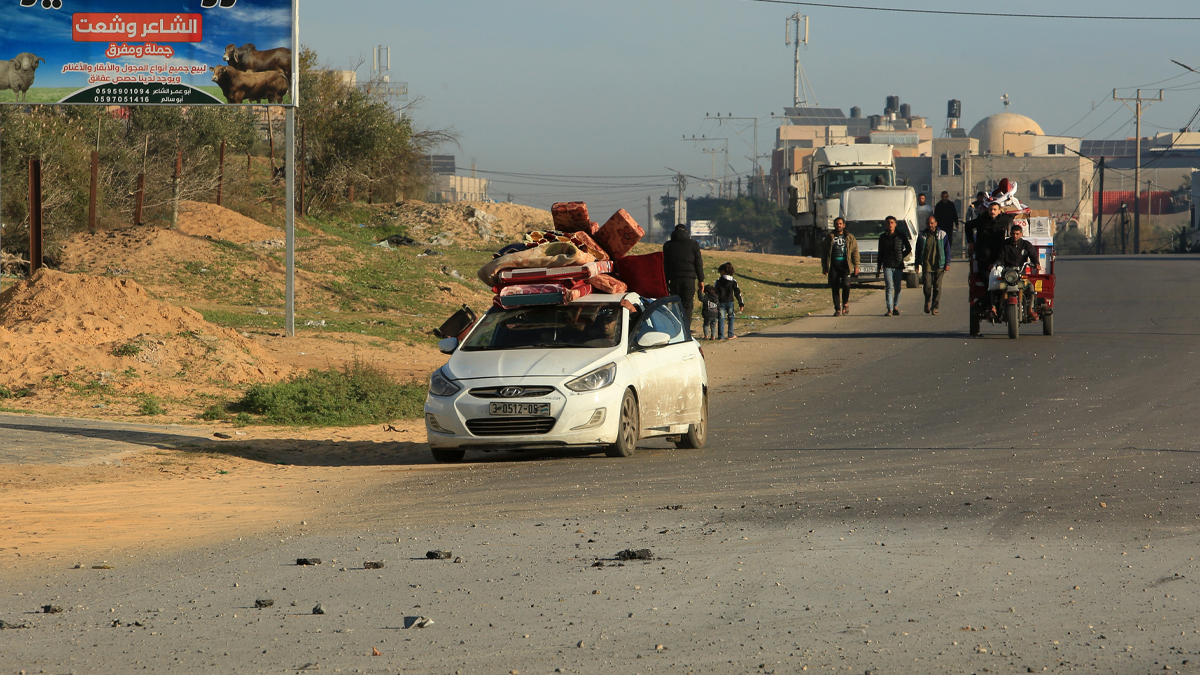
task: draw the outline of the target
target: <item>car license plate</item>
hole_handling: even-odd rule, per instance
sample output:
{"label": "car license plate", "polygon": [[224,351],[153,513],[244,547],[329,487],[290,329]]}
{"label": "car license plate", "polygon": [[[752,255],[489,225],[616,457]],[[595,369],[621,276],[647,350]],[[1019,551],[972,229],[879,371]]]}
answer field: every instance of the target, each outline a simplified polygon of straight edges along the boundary
{"label": "car license plate", "polygon": [[546,417],[550,416],[550,403],[516,403],[494,402],[490,404],[490,414],[494,416],[542,416]]}
{"label": "car license plate", "polygon": [[876,272],[877,268],[877,264],[861,264],[860,267],[860,273],[872,273]]}

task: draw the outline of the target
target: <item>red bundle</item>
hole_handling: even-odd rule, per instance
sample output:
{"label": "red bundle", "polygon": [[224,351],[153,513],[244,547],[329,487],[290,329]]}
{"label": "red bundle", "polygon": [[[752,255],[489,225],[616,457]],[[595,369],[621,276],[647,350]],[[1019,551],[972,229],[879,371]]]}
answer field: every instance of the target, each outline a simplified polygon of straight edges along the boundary
{"label": "red bundle", "polygon": [[625,209],[619,209],[596,233],[596,240],[609,254],[613,259],[619,259],[627,255],[645,234],[643,230]]}

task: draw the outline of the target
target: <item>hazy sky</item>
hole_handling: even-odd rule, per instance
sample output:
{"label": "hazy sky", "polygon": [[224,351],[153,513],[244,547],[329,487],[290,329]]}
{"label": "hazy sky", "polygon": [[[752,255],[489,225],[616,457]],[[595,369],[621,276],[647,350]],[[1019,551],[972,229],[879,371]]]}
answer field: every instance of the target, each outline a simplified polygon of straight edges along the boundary
{"label": "hazy sky", "polygon": [[[801,59],[821,107],[863,107],[864,115],[882,113],[886,95],[897,95],[937,129],[943,128],[947,99],[962,99],[964,127],[1002,109],[1001,93],[1011,96],[1011,110],[1032,117],[1048,132],[1095,138],[1132,137],[1133,113],[1112,100],[1112,88],[1166,88],[1165,102],[1151,106],[1143,116],[1143,135],[1183,127],[1200,105],[1200,77],[1169,62],[1173,58],[1200,70],[1200,21],[1114,21],[936,16],[808,7],[738,0],[441,0],[301,0],[301,39],[334,68],[349,68],[361,62],[360,76],[367,76],[372,45],[391,45],[393,79],[408,82],[410,95],[424,99],[413,115],[420,126],[453,128],[461,135],[461,147],[442,148],[468,167],[474,158],[480,170],[539,175],[521,177],[479,174],[495,180],[492,195],[546,208],[554,200],[587,200],[599,221],[621,206],[643,219],[647,194],[656,198],[666,192],[668,167],[702,178],[712,175],[712,156],[693,143],[680,141],[684,135],[728,138],[730,172],[749,173],[752,135],[745,122],[737,123],[745,142],[732,129],[704,119],[706,113],[758,118],[758,153],[769,154],[778,122],[770,118],[792,102],[792,48],[784,44],[785,18],[799,10],[811,18],[809,44]],[[902,8],[1071,14],[1200,17],[1200,4],[1192,0],[1009,0],[1003,3],[938,0],[856,0],[855,4]],[[705,187],[693,179],[688,195],[705,194]]]}

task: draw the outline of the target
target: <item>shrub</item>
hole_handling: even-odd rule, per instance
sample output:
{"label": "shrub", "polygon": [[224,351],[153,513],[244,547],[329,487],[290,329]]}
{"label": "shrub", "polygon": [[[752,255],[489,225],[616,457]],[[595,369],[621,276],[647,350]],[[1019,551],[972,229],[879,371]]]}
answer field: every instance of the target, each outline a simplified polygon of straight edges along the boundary
{"label": "shrub", "polygon": [[159,398],[153,394],[138,394],[138,409],[140,414],[149,416],[166,414],[167,410],[163,406]]}
{"label": "shrub", "polygon": [[142,347],[138,344],[134,342],[131,342],[114,347],[112,351],[112,355],[118,357],[130,357],[135,356],[142,351]]}
{"label": "shrub", "polygon": [[242,411],[259,416],[259,422],[283,425],[329,426],[351,426],[381,423],[401,418],[416,418],[422,415],[426,387],[415,383],[401,384],[381,368],[356,360],[342,369],[315,369],[282,383],[253,386],[237,404]]}
{"label": "shrub", "polygon": [[229,416],[226,411],[228,405],[223,401],[209,405],[201,414],[200,418],[207,421],[220,421],[225,419]]}

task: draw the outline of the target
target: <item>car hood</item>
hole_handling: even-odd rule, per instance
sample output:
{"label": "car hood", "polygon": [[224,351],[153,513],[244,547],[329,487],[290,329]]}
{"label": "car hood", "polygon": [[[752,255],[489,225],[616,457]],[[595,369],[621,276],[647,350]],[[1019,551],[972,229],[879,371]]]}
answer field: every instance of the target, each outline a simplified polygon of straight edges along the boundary
{"label": "car hood", "polygon": [[455,351],[446,367],[452,378],[457,380],[470,379],[518,377],[563,377],[585,374],[594,368],[612,361],[622,348],[609,349],[579,348],[495,350],[491,351]]}

